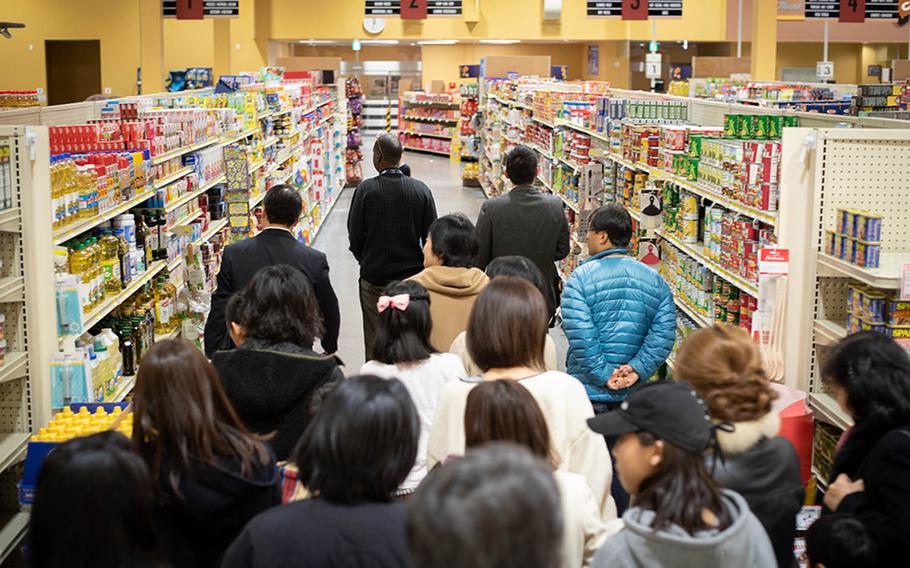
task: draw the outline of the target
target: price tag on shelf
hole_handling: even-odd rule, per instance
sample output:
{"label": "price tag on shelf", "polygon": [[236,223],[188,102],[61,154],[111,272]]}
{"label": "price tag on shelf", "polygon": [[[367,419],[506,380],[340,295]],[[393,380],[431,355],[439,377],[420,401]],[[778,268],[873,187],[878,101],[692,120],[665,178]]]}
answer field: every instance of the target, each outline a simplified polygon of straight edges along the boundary
{"label": "price tag on shelf", "polygon": [[789,249],[785,248],[764,248],[759,250],[759,276],[785,276],[789,274]]}
{"label": "price tag on shelf", "polygon": [[901,273],[901,278],[900,299],[904,301],[910,301],[910,263],[903,263]]}

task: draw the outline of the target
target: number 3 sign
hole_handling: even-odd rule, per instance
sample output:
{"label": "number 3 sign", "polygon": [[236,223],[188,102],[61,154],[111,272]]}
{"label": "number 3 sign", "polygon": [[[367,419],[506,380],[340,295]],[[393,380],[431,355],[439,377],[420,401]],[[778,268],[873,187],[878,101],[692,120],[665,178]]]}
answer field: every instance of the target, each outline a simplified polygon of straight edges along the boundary
{"label": "number 3 sign", "polygon": [[648,0],[622,0],[622,20],[648,20]]}
{"label": "number 3 sign", "polygon": [[400,17],[404,20],[427,19],[427,0],[401,0]]}

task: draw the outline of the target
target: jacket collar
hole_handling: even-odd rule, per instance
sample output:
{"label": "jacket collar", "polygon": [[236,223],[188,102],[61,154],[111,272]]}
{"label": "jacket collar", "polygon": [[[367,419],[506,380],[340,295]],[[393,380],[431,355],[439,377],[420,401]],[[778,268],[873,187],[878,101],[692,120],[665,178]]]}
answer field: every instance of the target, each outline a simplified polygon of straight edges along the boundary
{"label": "jacket collar", "polygon": [[603,251],[586,259],[583,263],[586,263],[595,260],[600,259],[613,254],[628,254],[628,249],[621,247],[615,247]]}
{"label": "jacket collar", "polygon": [[777,412],[772,411],[757,420],[733,423],[734,429],[731,433],[718,429],[717,436],[721,449],[725,455],[736,455],[746,452],[763,439],[777,436],[780,429],[780,418]]}
{"label": "jacket collar", "polygon": [[268,236],[267,238],[275,237],[276,238],[282,238],[291,239],[296,241],[296,239],[289,229],[281,227],[267,227],[260,232],[257,236]]}

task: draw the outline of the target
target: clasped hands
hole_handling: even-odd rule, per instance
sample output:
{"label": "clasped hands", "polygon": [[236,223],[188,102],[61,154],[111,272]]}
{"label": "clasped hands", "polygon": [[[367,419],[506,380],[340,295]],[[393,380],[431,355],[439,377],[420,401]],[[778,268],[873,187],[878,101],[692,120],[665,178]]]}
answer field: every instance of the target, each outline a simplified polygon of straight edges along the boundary
{"label": "clasped hands", "polygon": [[630,387],[636,383],[640,378],[637,372],[627,363],[616,368],[613,372],[610,379],[605,383],[607,387],[613,390],[620,390]]}
{"label": "clasped hands", "polygon": [[824,498],[824,504],[829,510],[833,512],[837,510],[844,498],[851,494],[859,492],[864,492],[864,481],[861,479],[854,481],[848,476],[842,473],[835,480],[827,489]]}

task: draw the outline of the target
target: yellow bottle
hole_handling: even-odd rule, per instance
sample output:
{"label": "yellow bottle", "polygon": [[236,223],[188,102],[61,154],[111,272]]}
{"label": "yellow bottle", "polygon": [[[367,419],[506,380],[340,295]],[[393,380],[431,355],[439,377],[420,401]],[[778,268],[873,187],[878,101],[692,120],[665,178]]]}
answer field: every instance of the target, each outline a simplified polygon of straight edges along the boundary
{"label": "yellow bottle", "polygon": [[112,296],[118,294],[122,289],[122,285],[121,266],[119,253],[120,245],[119,239],[113,235],[111,231],[106,229],[103,234],[99,242],[101,254],[101,266],[103,274],[102,278],[104,285],[104,291],[106,296]]}
{"label": "yellow bottle", "polygon": [[171,320],[174,306],[171,298],[163,286],[162,280],[160,278],[154,291],[155,319],[155,330],[156,334],[165,334],[170,332],[174,324]]}
{"label": "yellow bottle", "polygon": [[101,247],[99,246],[96,238],[92,237],[89,241],[90,243],[88,249],[91,254],[91,266],[93,279],[95,306],[100,304],[104,297],[104,291],[103,272],[101,264]]}
{"label": "yellow bottle", "polygon": [[90,266],[91,260],[89,252],[86,249],[85,243],[79,243],[74,246],[69,258],[69,267],[70,273],[80,276],[81,280],[80,298],[84,312],[90,311],[93,305],[92,288],[92,272]]}
{"label": "yellow bottle", "polygon": [[169,331],[173,331],[181,325],[181,314],[178,314],[177,297],[177,288],[170,281],[169,273],[166,270],[161,277],[161,285],[164,292],[168,298],[170,303],[171,309],[169,321]]}

